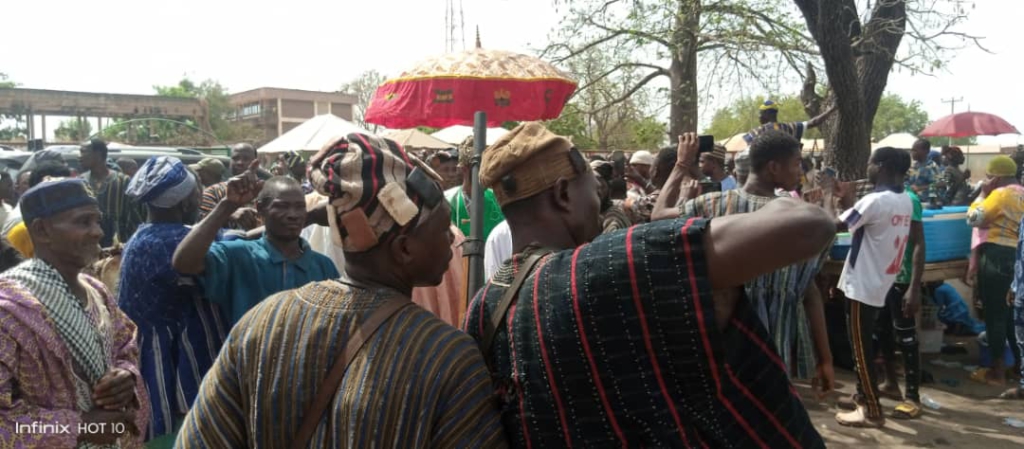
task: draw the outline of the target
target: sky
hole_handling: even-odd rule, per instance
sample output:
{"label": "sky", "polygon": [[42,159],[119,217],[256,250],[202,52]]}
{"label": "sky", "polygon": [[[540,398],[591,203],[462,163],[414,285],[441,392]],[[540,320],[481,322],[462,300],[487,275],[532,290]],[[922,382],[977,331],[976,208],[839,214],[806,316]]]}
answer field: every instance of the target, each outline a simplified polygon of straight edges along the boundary
{"label": "sky", "polygon": [[[416,0],[243,2],[222,0],[179,0],[171,3],[140,0],[39,0],[5,2],[2,31],[6,38],[0,49],[0,70],[23,87],[77,91],[152,94],[152,85],[172,85],[187,75],[194,80],[215,79],[235,93],[263,86],[332,91],[370,68],[393,77],[422,58],[445,52],[445,0]],[[888,91],[920,101],[933,120],[949,113],[951,107],[941,99],[963,98],[956,109],[995,113],[1024,130],[1024,91],[1019,80],[1024,74],[1024,49],[1020,18],[1024,16],[1024,0],[968,0],[976,5],[962,31],[986,36],[983,42],[993,55],[973,47],[953,55],[944,70],[932,77],[897,71],[889,76]],[[544,45],[560,19],[551,0],[464,0],[463,6],[466,46],[472,46],[479,25],[483,47],[530,53]],[[996,139],[1001,144],[1024,143],[1019,136],[1002,136]],[[704,108],[700,123],[705,123],[716,108]],[[779,92],[796,91],[798,86],[780,86]]]}

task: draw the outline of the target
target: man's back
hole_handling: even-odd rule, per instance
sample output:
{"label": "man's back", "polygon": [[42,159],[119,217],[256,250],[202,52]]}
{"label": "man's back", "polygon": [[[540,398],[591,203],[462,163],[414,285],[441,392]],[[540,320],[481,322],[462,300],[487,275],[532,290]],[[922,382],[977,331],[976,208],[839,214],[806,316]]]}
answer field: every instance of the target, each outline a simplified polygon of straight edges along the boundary
{"label": "man's back", "polygon": [[347,286],[337,281],[324,281],[273,296],[255,307],[233,330],[221,354],[205,381],[195,404],[184,425],[178,443],[182,447],[289,447],[314,396],[336,394],[309,447],[503,447],[505,442],[486,368],[472,339],[416,306],[407,307],[387,320],[354,357],[337,392],[316,391],[352,333],[378,306],[396,292],[382,289],[368,290]]}
{"label": "man's back", "polygon": [[[718,330],[705,260],[705,222],[701,220],[677,220],[657,222],[602,236],[578,249],[558,252],[541,261],[524,283],[490,349],[504,402],[503,424],[514,445],[669,447],[688,446],[792,446],[819,447],[823,445],[772,350],[767,335],[750,305],[742,300],[725,332]],[[466,331],[480,339],[484,332],[483,320],[487,320],[523,261],[521,253],[497,273],[474,300],[467,314]]]}

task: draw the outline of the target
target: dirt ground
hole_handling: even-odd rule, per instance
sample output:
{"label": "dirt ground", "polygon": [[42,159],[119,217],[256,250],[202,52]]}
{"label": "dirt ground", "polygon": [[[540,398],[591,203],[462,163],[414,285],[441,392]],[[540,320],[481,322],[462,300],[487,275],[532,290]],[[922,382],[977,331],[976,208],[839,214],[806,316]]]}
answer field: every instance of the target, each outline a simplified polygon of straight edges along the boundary
{"label": "dirt ground", "polygon": [[[922,369],[932,374],[935,382],[922,385],[921,393],[940,403],[940,410],[925,409],[920,419],[909,421],[887,419],[886,426],[882,430],[849,428],[838,425],[834,418],[836,412],[835,401],[841,395],[850,395],[856,389],[856,377],[853,372],[836,369],[838,392],[821,402],[817,401],[808,382],[796,382],[797,389],[804,399],[812,420],[830,448],[885,447],[889,448],[920,447],[980,448],[988,449],[1007,448],[1024,448],[1024,430],[1005,425],[1004,419],[1010,416],[1024,421],[1024,402],[995,399],[1003,389],[972,382],[964,368],[950,368],[934,365],[932,361],[938,359],[948,362],[956,361],[966,365],[977,364],[977,355],[973,338],[956,338],[946,337],[947,344],[964,347],[969,353],[964,355],[922,354]],[[883,399],[882,405],[889,413],[896,406],[894,401]]]}

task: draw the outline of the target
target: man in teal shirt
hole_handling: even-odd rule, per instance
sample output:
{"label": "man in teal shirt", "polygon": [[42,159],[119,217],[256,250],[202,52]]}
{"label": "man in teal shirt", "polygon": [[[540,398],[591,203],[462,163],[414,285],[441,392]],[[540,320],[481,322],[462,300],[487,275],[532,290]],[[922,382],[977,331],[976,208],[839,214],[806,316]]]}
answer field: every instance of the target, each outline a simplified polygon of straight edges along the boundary
{"label": "man in teal shirt", "polygon": [[[248,310],[265,298],[279,292],[300,287],[308,283],[340,277],[335,265],[328,257],[311,250],[300,234],[306,223],[307,216],[305,199],[301,187],[294,179],[283,177],[272,178],[264,183],[258,180],[254,168],[228,181],[226,195],[206,218],[191,230],[176,250],[173,260],[173,267],[182,274],[199,276],[206,298],[221,305],[234,325]],[[256,198],[257,210],[266,227],[264,235],[256,240],[239,240],[215,242],[218,230],[225,226],[231,215],[239,207],[249,203]]]}
{"label": "man in teal shirt", "polygon": [[[470,236],[470,229],[471,217],[470,213],[471,199],[470,195],[472,187],[471,178],[471,164],[473,155],[472,136],[459,147],[459,166],[463,179],[463,185],[445,190],[445,196],[451,207],[451,221],[466,236]],[[505,219],[491,189],[484,189],[484,222],[482,239],[485,241],[493,229]]]}

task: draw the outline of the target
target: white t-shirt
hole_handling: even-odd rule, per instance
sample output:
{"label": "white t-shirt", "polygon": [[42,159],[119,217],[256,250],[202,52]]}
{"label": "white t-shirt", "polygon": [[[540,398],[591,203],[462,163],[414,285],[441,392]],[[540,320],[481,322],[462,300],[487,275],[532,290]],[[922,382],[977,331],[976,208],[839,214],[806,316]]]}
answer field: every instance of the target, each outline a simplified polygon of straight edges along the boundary
{"label": "white t-shirt", "polygon": [[840,218],[847,224],[852,235],[851,247],[839,281],[838,286],[848,298],[876,307],[884,306],[886,296],[900,270],[903,256],[909,237],[909,232],[913,211],[913,204],[908,194],[888,191],[870,193],[862,199],[851,209],[843,213]]}
{"label": "white t-shirt", "polygon": [[507,221],[503,221],[494,227],[488,237],[485,244],[485,255],[484,259],[485,279],[490,279],[493,274],[512,256],[512,235]]}

